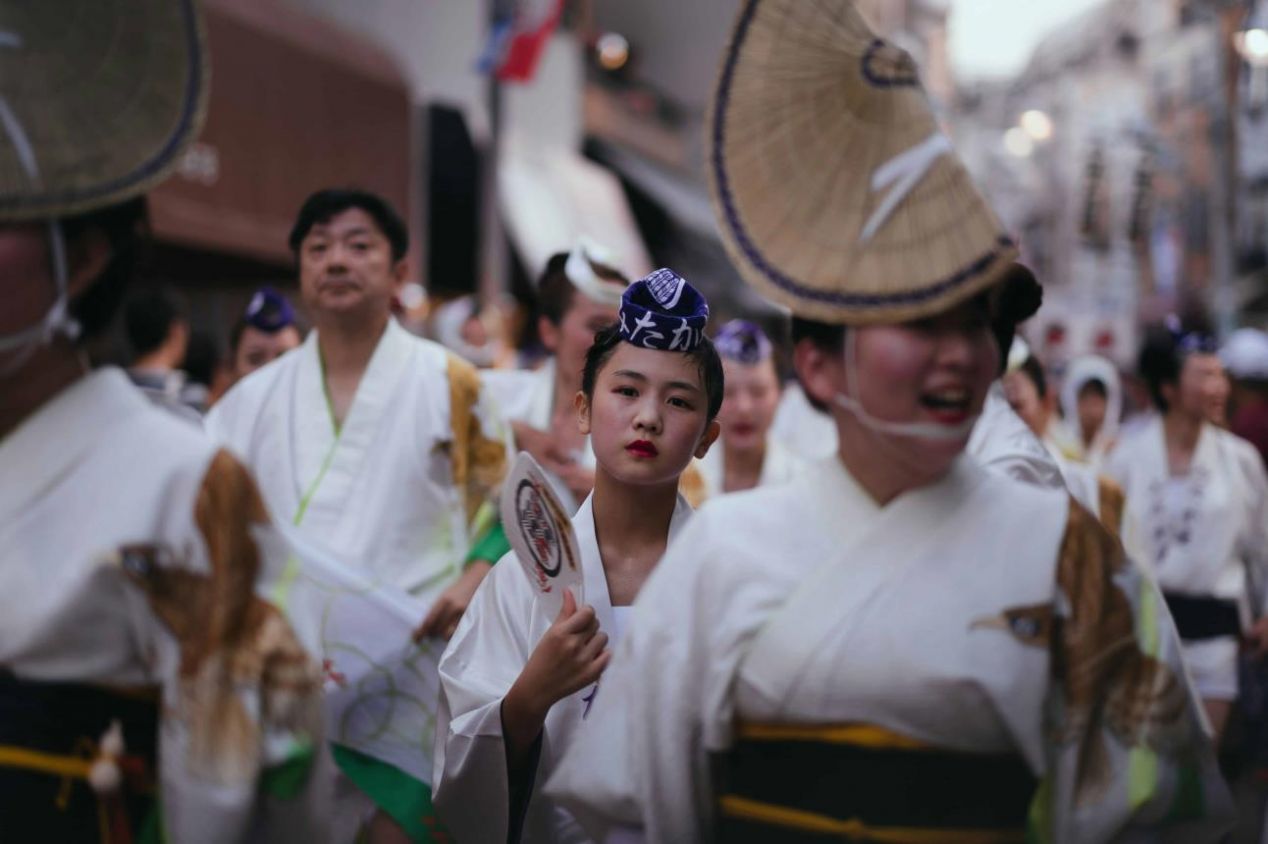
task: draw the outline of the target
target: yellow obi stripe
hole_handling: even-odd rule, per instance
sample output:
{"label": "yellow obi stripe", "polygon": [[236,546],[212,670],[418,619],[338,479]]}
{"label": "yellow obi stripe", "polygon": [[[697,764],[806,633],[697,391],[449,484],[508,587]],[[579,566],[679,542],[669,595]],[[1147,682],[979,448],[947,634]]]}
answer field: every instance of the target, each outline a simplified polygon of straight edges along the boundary
{"label": "yellow obi stripe", "polygon": [[25,770],[61,777],[69,777],[87,780],[92,764],[91,760],[76,757],[45,753],[24,748],[0,745],[0,766]]}
{"label": "yellow obi stripe", "polygon": [[870,748],[902,750],[942,750],[931,745],[876,726],[861,724],[836,724],[823,726],[771,723],[742,722],[737,725],[737,738],[741,740],[758,741],[808,741],[830,744],[844,744]]}
{"label": "yellow obi stripe", "polygon": [[842,820],[813,813],[769,804],[733,795],[720,797],[718,807],[724,816],[741,820],[756,822],[814,834],[837,836],[847,840],[885,844],[1024,844],[1025,831],[1002,830],[946,829],[868,826],[858,819]]}
{"label": "yellow obi stripe", "polygon": [[744,842],[774,840],[804,842],[835,839],[908,844],[990,844],[1025,841],[1027,813],[1037,782],[1025,759],[1014,751],[973,752],[951,749],[868,723],[816,724],[736,721],[732,746],[719,758],[715,786],[721,840]]}

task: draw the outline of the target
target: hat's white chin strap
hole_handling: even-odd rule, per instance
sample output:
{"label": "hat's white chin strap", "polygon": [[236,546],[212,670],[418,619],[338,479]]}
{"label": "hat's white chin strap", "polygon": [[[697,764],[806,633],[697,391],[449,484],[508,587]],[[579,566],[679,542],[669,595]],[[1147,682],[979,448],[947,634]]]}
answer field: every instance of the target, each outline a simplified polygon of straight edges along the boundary
{"label": "hat's white chin strap", "polygon": [[849,395],[849,391],[857,389],[858,380],[856,356],[856,329],[846,329],[844,354],[847,377],[846,391],[835,395],[834,400],[836,404],[851,414],[864,426],[877,433],[940,441],[960,440],[970,435],[978,419],[976,414],[956,425],[944,425],[936,423],[899,422],[879,419],[868,412],[859,399]]}
{"label": "hat's white chin strap", "polygon": [[[69,277],[64,235],[59,221],[55,218],[48,221],[49,239],[56,296],[53,303],[38,324],[7,334],[0,334],[0,352],[6,359],[0,359],[0,376],[9,376],[21,369],[38,349],[51,344],[59,332],[72,341],[79,336],[81,326],[69,313]],[[20,121],[4,97],[0,96],[0,128],[12,143],[20,165],[32,183],[39,184],[40,175],[35,152]],[[3,47],[22,48],[22,38],[16,33],[4,32]]]}
{"label": "hat's white chin strap", "polygon": [[39,348],[49,345],[60,334],[73,341],[80,335],[81,325],[69,314],[68,269],[63,230],[58,220],[49,220],[48,225],[51,256],[56,295],[54,302],[38,323],[8,334],[0,334],[0,353],[4,358],[0,363],[0,375],[11,375],[21,369]]}

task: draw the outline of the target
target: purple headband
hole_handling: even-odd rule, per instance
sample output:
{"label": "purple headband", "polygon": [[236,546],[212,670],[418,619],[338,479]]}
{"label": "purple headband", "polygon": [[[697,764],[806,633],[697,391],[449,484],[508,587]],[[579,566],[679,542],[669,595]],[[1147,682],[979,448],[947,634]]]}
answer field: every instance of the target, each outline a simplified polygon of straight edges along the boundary
{"label": "purple headband", "polygon": [[636,346],[665,351],[692,351],[702,342],[709,312],[708,304],[702,295],[683,278],[670,269],[662,268],[630,284],[623,293],[619,314],[619,328],[622,339]]}
{"label": "purple headband", "polygon": [[270,287],[263,287],[254,294],[244,313],[244,321],[252,327],[269,334],[275,333],[295,322],[294,310],[289,301],[282,295]]}
{"label": "purple headband", "polygon": [[1165,324],[1173,339],[1178,353],[1184,356],[1195,354],[1218,354],[1219,346],[1215,337],[1207,333],[1198,331],[1182,332],[1180,319],[1173,314],[1166,318]]}
{"label": "purple headband", "polygon": [[745,320],[735,319],[724,324],[714,338],[714,344],[720,356],[747,365],[757,364],[771,357],[772,345],[767,336],[757,324]]}

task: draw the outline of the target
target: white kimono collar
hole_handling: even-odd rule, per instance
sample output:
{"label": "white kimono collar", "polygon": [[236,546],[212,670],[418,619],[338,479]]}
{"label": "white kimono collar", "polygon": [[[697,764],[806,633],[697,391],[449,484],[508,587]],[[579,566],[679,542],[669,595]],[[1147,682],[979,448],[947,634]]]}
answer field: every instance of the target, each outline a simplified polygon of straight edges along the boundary
{"label": "white kimono collar", "polygon": [[[1171,475],[1162,417],[1160,415],[1148,421],[1140,436],[1146,436],[1151,459],[1141,463],[1151,467],[1149,473],[1152,479],[1167,480]],[[1190,463],[1190,473],[1197,467],[1209,467],[1218,460],[1217,449],[1217,436],[1210,423],[1203,423]]]}
{"label": "white kimono collar", "polygon": [[395,394],[413,348],[412,336],[390,317],[383,334],[368,364],[338,435],[338,445],[335,449],[336,434],[325,387],[316,330],[311,332],[299,351],[290,429],[292,433],[296,476],[297,497],[302,500],[309,486],[321,475],[323,465],[330,461],[323,491],[338,501],[353,477],[365,451],[373,446],[380,421]]}
{"label": "white kimono collar", "polygon": [[[597,541],[591,494],[584,501],[572,519],[580,555],[583,561],[583,576],[584,602],[594,607],[602,629],[610,633],[614,630],[611,599]],[[670,520],[667,545],[673,541],[693,513],[693,509],[683,496],[679,494]],[[593,561],[593,565],[585,565],[585,561]]]}
{"label": "white kimono collar", "polygon": [[115,433],[116,426],[124,420],[154,408],[119,368],[107,367],[88,374],[65,389],[24,421],[0,443],[0,476],[7,481],[0,485],[0,522],[9,519],[29,503],[43,495],[45,491],[81,462],[84,455]]}
{"label": "white kimono collar", "polygon": [[882,507],[861,487],[836,454],[818,461],[797,485],[805,487],[811,512],[806,514],[809,519],[820,519],[824,524],[835,525],[847,535],[855,535],[858,525],[842,524],[841,513],[865,514],[868,518],[877,516],[913,496],[922,496],[927,490],[942,489],[952,499],[961,496],[978,484],[987,472],[965,453],[957,457],[946,475],[931,484],[904,493]]}

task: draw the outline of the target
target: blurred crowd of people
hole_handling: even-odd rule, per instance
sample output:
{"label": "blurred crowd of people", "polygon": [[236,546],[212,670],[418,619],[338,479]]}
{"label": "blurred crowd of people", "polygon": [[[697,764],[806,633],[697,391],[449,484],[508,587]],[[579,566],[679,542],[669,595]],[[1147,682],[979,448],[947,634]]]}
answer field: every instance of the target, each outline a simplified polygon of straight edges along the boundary
{"label": "blurred crowd of people", "polygon": [[[364,189],[312,186],[288,233],[298,296],[261,287],[221,338],[201,333],[178,292],[134,285],[152,185],[173,171],[205,114],[206,66],[197,5],[190,0],[54,5],[0,1],[0,290],[0,579],[0,839],[71,841],[552,841],[1221,842],[1237,820],[1220,744],[1250,772],[1268,768],[1268,470],[1268,336],[1245,328],[1222,343],[1193,317],[1149,327],[1134,372],[1092,356],[1055,368],[1022,339],[1044,291],[944,136],[908,53],[875,37],[851,0],[769,0],[744,4],[723,57],[707,142],[719,235],[740,277],[789,316],[719,320],[701,291],[669,266],[634,279],[601,244],[579,237],[537,268],[532,306],[520,314],[470,296],[425,307],[410,280],[408,225],[389,201]],[[126,369],[92,362],[116,321],[131,351]],[[81,114],[127,114],[79,132]],[[1242,807],[1242,824],[1260,830],[1262,807]],[[96,40],[135,49],[78,49]]]}

